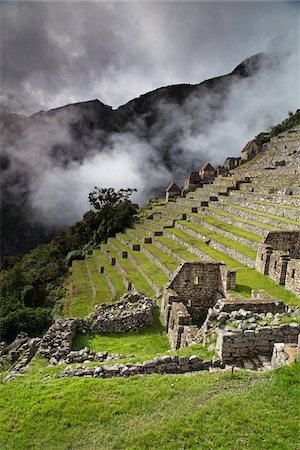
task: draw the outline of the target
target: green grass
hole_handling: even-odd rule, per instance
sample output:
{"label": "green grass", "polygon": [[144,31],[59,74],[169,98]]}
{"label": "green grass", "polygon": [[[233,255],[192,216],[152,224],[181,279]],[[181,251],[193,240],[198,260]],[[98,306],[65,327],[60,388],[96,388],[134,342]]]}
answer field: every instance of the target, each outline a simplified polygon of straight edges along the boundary
{"label": "green grass", "polygon": [[256,220],[246,218],[229,213],[220,209],[210,207],[206,210],[211,211],[219,215],[226,217],[233,218],[238,222],[239,222],[252,225],[256,227],[262,228],[264,230],[270,231],[279,230],[283,228],[279,226],[274,226],[267,224],[255,221]]}
{"label": "green grass", "polygon": [[[132,282],[138,291],[140,293],[150,297],[153,297],[155,294],[152,288],[144,278],[137,270],[136,268],[130,260],[126,258],[120,258],[108,244],[102,244],[103,248],[110,252],[111,256],[116,258],[125,271],[127,275],[128,280]],[[138,253],[140,252],[135,252]]]}
{"label": "green grass", "polygon": [[165,329],[161,323],[159,317],[159,313],[158,309],[155,313],[155,318],[154,323],[152,326],[137,332],[119,333],[99,334],[94,335],[93,338],[85,335],[76,335],[73,345],[73,350],[78,350],[87,346],[89,346],[94,352],[107,351],[110,353],[120,353],[126,355],[135,355],[128,360],[133,361],[143,361],[147,359],[151,359],[158,355],[165,354],[170,348]]}
{"label": "green grass", "polygon": [[98,261],[101,266],[103,266],[105,271],[113,285],[116,291],[118,297],[122,296],[126,291],[123,281],[123,279],[116,266],[112,266],[103,255],[100,250],[94,250],[94,256]]}
{"label": "green grass", "polygon": [[195,261],[199,259],[200,258],[196,255],[190,252],[184,247],[171,239],[164,236],[162,236],[155,238],[157,239],[163,244],[170,249],[184,260],[187,261]]}
{"label": "green grass", "polygon": [[180,223],[202,235],[210,239],[214,239],[214,240],[243,254],[253,259],[256,257],[256,252],[251,248],[232,239],[222,236],[217,233],[200,226],[191,222],[181,220],[177,222]]}
{"label": "green grass", "polygon": [[235,372],[233,376],[229,373],[201,373],[191,376],[165,376],[153,375],[145,377],[137,376],[126,379],[100,379],[78,378],[41,380],[47,373],[51,374],[60,371],[62,367],[46,368],[42,359],[35,361],[27,375],[8,385],[0,385],[0,450],[53,450],[79,449],[124,450],[163,449],[175,450],[190,449],[255,450],[290,450],[299,448],[299,399],[300,363],[266,373]]}
{"label": "green grass", "polygon": [[297,226],[300,226],[299,221],[280,216],[274,214],[266,213],[249,208],[244,207],[234,204],[226,202],[222,202],[222,204],[226,206],[230,206],[236,209],[243,211],[262,217],[271,218],[269,219],[275,220],[284,224],[285,223]]}
{"label": "green grass", "polygon": [[262,289],[274,296],[282,300],[286,303],[292,305],[300,306],[300,298],[286,290],[283,286],[276,284],[272,279],[267,276],[261,274],[253,269],[239,269],[236,273],[236,291],[241,295],[246,297],[250,297],[251,289],[257,290]]}
{"label": "green grass", "polygon": [[93,301],[93,295],[85,264],[85,261],[73,261],[72,268],[73,271],[74,285],[72,296],[72,299],[70,307],[71,317],[84,317],[85,313],[87,309],[87,305]]}
{"label": "green grass", "polygon": [[193,213],[190,215],[195,216],[205,220],[204,221],[220,229],[248,239],[248,240],[260,243],[262,239],[261,236],[252,232],[247,231],[236,226],[228,224],[222,221],[203,214],[195,214]]}
{"label": "green grass", "polygon": [[[197,248],[212,258],[217,261],[221,261],[228,266],[233,268],[242,267],[243,264],[232,258],[219,251],[214,249],[208,245],[203,241],[192,236],[178,229],[175,228],[168,230],[173,234],[188,243],[193,247]],[[200,258],[196,256],[196,260]]]}
{"label": "green grass", "polygon": [[147,274],[151,280],[153,280],[156,285],[160,288],[161,288],[168,282],[168,278],[166,274],[151,261],[147,258],[147,256],[141,252],[134,252],[133,256],[141,267]]}
{"label": "green grass", "polygon": [[[92,307],[96,304],[105,303],[110,303],[112,300],[112,293],[109,286],[106,281],[104,274],[101,274],[98,269],[95,260],[93,256],[89,256],[87,259],[88,265],[90,269],[92,277],[96,290],[96,296],[94,299]],[[86,314],[92,311],[89,303],[89,309]]]}
{"label": "green grass", "polygon": [[166,267],[171,271],[174,272],[177,268],[179,264],[177,260],[170,255],[165,253],[153,244],[147,244],[143,246],[155,257]]}

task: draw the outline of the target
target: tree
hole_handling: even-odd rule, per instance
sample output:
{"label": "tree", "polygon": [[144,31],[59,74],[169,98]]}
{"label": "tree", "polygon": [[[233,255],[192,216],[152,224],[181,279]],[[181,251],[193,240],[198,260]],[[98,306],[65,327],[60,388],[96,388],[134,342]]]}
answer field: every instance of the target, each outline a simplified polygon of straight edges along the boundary
{"label": "tree", "polygon": [[95,191],[89,193],[89,202],[97,211],[101,212],[107,209],[113,208],[121,203],[128,202],[129,198],[136,189],[126,188],[128,189],[121,189],[116,192],[114,188],[104,188],[94,187]]}

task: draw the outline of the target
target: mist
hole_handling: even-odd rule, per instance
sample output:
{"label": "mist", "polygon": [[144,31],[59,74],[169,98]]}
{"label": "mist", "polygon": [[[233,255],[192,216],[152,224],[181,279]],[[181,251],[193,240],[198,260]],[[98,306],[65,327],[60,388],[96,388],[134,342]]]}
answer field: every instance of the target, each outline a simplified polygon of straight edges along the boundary
{"label": "mist", "polygon": [[[266,68],[253,77],[245,79],[237,79],[229,93],[224,105],[215,118],[212,108],[214,94],[207,93],[199,98],[195,96],[189,97],[181,107],[171,103],[162,102],[159,106],[159,120],[157,129],[152,129],[151,137],[144,138],[146,127],[145,118],[140,117],[130,125],[130,131],[111,134],[108,145],[99,147],[99,143],[92,140],[87,144],[91,152],[80,162],[73,161],[65,167],[59,165],[49,156],[56,139],[59,143],[68,142],[67,121],[62,126],[56,123],[53,130],[47,135],[32,134],[26,151],[18,154],[18,161],[21,165],[25,164],[30,174],[30,202],[40,221],[52,225],[65,226],[80,218],[83,213],[89,209],[88,194],[95,186],[104,187],[113,187],[117,189],[130,187],[138,190],[132,200],[142,205],[154,194],[164,195],[163,189],[173,180],[181,186],[189,170],[197,170],[204,161],[210,161],[213,165],[222,164],[227,156],[239,156],[244,145],[258,134],[287,117],[289,110],[295,111],[298,106],[297,86],[293,77],[293,69],[295,65],[295,53],[291,53],[276,66],[276,75],[273,68]],[[180,130],[180,137],[170,145],[170,163],[169,168],[162,163],[160,150],[173,132]],[[295,89],[282,90],[282,86],[291,86]],[[43,142],[43,152],[37,143]]]}
{"label": "mist", "polygon": [[[253,76],[242,79],[237,77],[216,110],[219,93],[209,89],[187,97],[181,105],[163,99],[157,106],[158,121],[149,128],[146,114],[136,116],[124,131],[107,134],[101,131],[84,135],[84,143],[75,141],[69,130],[74,120],[74,111],[65,109],[59,120],[52,115],[43,115],[19,136],[14,128],[15,138],[2,140],[9,143],[2,152],[9,157],[9,165],[2,175],[2,183],[8,185],[8,192],[16,196],[27,196],[32,212],[31,220],[49,226],[64,227],[76,221],[89,209],[88,194],[94,187],[137,188],[132,200],[142,205],[153,195],[163,195],[165,187],[173,180],[180,186],[189,171],[196,170],[207,160],[214,165],[223,164],[226,157],[239,155],[246,142],[286,118],[289,112],[299,108],[299,47],[297,37],[297,24],[299,9],[294,2],[254,2],[130,3],[65,2],[61,4],[54,2],[16,2],[15,5],[1,5],[3,15],[2,48],[3,71],[2,84],[2,111],[26,114],[74,102],[95,98],[116,108],[121,104],[151,89],[176,83],[197,83],[214,76],[220,76],[230,72],[247,57],[262,51],[269,52],[274,62],[270,65],[266,64]],[[163,158],[167,151],[168,161]]]}

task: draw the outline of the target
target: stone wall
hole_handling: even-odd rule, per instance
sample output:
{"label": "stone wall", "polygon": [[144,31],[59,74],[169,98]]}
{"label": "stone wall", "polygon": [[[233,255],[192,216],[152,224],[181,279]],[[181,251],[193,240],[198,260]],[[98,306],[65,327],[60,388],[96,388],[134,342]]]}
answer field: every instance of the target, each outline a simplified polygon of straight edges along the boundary
{"label": "stone wall", "polygon": [[181,337],[185,325],[192,325],[192,319],[186,307],[183,303],[179,302],[173,302],[170,306],[168,318],[168,325],[167,329],[168,337],[172,350],[176,349],[181,348]]}
{"label": "stone wall", "polygon": [[286,231],[279,232],[269,232],[263,243],[259,245],[256,260],[256,270],[265,275],[269,275],[275,282],[282,285],[286,285],[286,288],[297,295],[300,293],[300,276],[299,263],[296,261],[300,261],[300,232],[296,231],[290,232]]}
{"label": "stone wall", "polygon": [[269,246],[276,250],[280,250],[284,252],[289,252],[291,258],[300,258],[300,231],[276,231],[268,233],[268,234],[264,241],[264,244]]}
{"label": "stone wall", "polygon": [[64,371],[53,376],[57,378],[71,377],[75,376],[82,377],[86,376],[88,377],[101,378],[122,377],[126,378],[135,375],[164,374],[179,374],[196,371],[204,370],[208,370],[211,365],[211,361],[203,361],[197,355],[188,356],[166,355],[157,357],[153,360],[145,361],[141,363],[113,364],[94,367],[74,367],[70,366],[66,367]]}
{"label": "stone wall", "polygon": [[135,331],[153,324],[153,312],[157,305],[146,297],[142,297],[138,294],[130,294],[127,299],[117,303],[100,305],[96,306],[93,313],[87,319],[79,318],[69,318],[71,319],[60,318],[51,326],[42,340],[39,347],[39,354],[49,359],[51,364],[56,364],[65,360],[69,357],[74,337],[76,333],[99,333],[122,332]]}
{"label": "stone wall", "polygon": [[174,291],[182,303],[183,302],[194,319],[200,318],[206,316],[208,309],[214,305],[219,298],[224,296],[227,290],[227,286],[232,285],[235,277],[235,272],[229,269],[222,263],[197,261],[195,262],[186,262],[181,264],[171,280],[166,286],[166,292],[169,288]]}
{"label": "stone wall", "polygon": [[239,330],[235,332],[231,332],[222,330],[218,330],[217,347],[217,352],[223,363],[229,363],[237,359],[250,356],[254,356],[258,354],[266,355],[271,357],[273,350],[274,343],[297,343],[300,332],[300,324],[293,323],[270,327],[266,326],[255,330]]}
{"label": "stone wall", "polygon": [[209,246],[225,254],[249,267],[254,268],[255,264],[255,260],[234,249],[219,242],[211,238],[207,238],[203,236],[198,232],[181,223],[175,223],[175,227],[188,234],[199,239],[199,238],[207,242]]}
{"label": "stone wall", "polygon": [[286,289],[287,289],[295,294],[300,296],[300,259],[292,259],[292,260],[288,262],[287,269],[285,285]]}
{"label": "stone wall", "polygon": [[172,349],[178,349],[192,344],[194,338],[199,330],[197,326],[193,325],[193,321],[204,320],[209,309],[215,305],[219,298],[225,297],[227,290],[235,288],[235,272],[226,267],[224,264],[199,261],[195,262],[183,262],[165,288],[161,306],[161,312],[162,320],[167,329],[168,336]]}
{"label": "stone wall", "polygon": [[116,333],[121,332],[135,331],[153,324],[153,311],[156,306],[154,302],[146,298],[141,299],[139,295],[132,294],[129,301],[122,301],[117,303],[100,305],[96,307],[90,317],[92,320],[91,331],[95,333],[108,333],[112,332]]}

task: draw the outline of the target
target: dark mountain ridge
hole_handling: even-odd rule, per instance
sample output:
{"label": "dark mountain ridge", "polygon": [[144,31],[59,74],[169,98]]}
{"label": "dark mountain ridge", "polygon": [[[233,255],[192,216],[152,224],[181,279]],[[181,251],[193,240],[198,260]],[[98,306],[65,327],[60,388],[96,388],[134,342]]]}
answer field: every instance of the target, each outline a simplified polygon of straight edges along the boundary
{"label": "dark mountain ridge", "polygon": [[[2,174],[1,178],[2,198],[2,229],[1,250],[4,255],[23,253],[39,243],[45,242],[53,235],[57,228],[39,220],[39,214],[32,206],[30,199],[34,187],[32,181],[38,179],[48,167],[66,168],[75,163],[82,164],[87,158],[104,151],[109,153],[113,146],[115,137],[129,135],[152,148],[152,153],[146,157],[146,161],[152,168],[162,167],[173,176],[183,176],[193,165],[199,163],[199,155],[185,156],[186,147],[181,138],[185,131],[185,120],[189,121],[189,132],[193,135],[199,135],[216,121],[231,90],[239,81],[249,77],[253,77],[261,70],[275,63],[268,55],[260,53],[242,62],[229,74],[211,79],[195,85],[184,84],[162,87],[142,95],[115,109],[102,103],[97,99],[68,105],[46,111],[40,111],[29,116],[5,113],[1,113],[3,150],[1,158]],[[144,195],[152,195],[164,186],[150,186]],[[141,170],[145,167],[145,162],[141,160]],[[180,120],[175,119],[180,113]]]}

